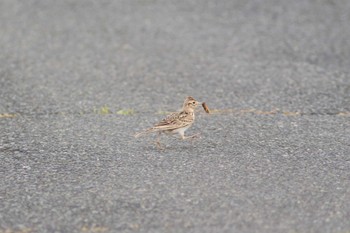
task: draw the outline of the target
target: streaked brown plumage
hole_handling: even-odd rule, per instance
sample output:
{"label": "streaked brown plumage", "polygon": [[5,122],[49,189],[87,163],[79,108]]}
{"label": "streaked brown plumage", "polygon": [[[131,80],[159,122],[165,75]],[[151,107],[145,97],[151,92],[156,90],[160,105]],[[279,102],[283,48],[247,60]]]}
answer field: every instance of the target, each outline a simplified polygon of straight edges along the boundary
{"label": "streaked brown plumage", "polygon": [[192,97],[190,96],[185,99],[181,111],[172,113],[158,123],[152,127],[134,135],[136,138],[153,132],[157,132],[162,133],[160,132],[171,133],[179,133],[182,139],[192,138],[198,135],[194,135],[187,137],[185,137],[184,133],[193,123],[195,119],[195,114],[194,112],[195,108],[201,104]]}

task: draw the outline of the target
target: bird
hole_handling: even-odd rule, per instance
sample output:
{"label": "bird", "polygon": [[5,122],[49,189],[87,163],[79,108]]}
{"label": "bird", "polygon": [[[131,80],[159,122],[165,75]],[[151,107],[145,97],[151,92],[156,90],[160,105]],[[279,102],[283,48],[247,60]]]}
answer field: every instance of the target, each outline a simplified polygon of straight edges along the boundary
{"label": "bird", "polygon": [[137,138],[141,136],[156,132],[158,132],[158,139],[156,143],[160,148],[160,141],[159,141],[161,133],[172,134],[179,134],[183,140],[196,138],[200,134],[196,134],[191,136],[185,136],[185,131],[190,127],[191,127],[194,122],[195,118],[195,109],[202,104],[196,100],[191,96],[187,96],[184,101],[181,110],[177,112],[172,113],[156,124],[152,127],[145,130],[141,132],[136,133],[133,137]]}

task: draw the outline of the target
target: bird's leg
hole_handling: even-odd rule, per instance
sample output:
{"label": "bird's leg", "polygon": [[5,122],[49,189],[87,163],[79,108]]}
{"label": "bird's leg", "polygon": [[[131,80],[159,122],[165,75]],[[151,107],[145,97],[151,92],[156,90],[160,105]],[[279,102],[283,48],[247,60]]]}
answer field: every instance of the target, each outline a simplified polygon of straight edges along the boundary
{"label": "bird's leg", "polygon": [[160,133],[159,131],[157,139],[155,142],[156,145],[159,150],[163,150],[164,148],[160,142],[161,131]]}
{"label": "bird's leg", "polygon": [[189,136],[186,137],[184,134],[185,133],[181,134],[181,138],[184,140],[191,139],[199,138],[200,137],[200,133],[199,133]]}
{"label": "bird's leg", "polygon": [[199,133],[186,137],[188,139],[195,139],[200,138],[200,133]]}

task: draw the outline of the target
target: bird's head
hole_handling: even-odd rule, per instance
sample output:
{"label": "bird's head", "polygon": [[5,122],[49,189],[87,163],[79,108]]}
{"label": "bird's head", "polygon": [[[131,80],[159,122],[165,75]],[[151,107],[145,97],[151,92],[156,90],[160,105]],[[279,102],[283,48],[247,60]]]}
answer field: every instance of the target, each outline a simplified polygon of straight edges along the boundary
{"label": "bird's head", "polygon": [[184,102],[183,107],[186,108],[194,109],[198,106],[202,104],[201,103],[195,100],[193,97],[190,96],[186,98]]}

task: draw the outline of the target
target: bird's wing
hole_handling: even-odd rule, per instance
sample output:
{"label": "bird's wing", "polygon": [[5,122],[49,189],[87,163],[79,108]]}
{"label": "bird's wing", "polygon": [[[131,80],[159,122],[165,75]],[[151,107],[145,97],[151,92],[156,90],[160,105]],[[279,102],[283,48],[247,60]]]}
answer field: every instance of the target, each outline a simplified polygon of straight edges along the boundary
{"label": "bird's wing", "polygon": [[173,130],[189,126],[193,123],[193,115],[188,112],[183,111],[179,112],[176,112],[169,115],[153,127],[147,129],[134,135],[136,138],[149,133],[162,131]]}
{"label": "bird's wing", "polygon": [[162,129],[164,130],[168,130],[180,128],[190,125],[192,122],[191,120],[187,120],[188,116],[189,113],[183,111],[181,112],[176,112],[169,115],[153,127],[154,128]]}

